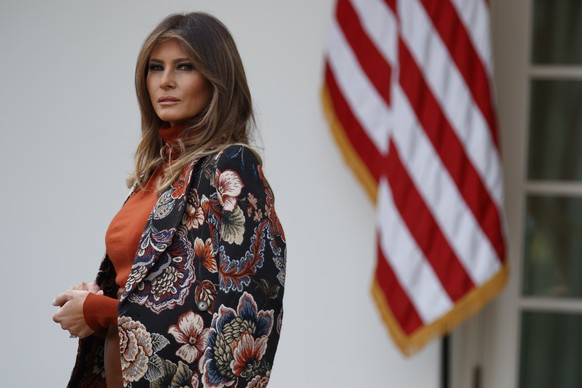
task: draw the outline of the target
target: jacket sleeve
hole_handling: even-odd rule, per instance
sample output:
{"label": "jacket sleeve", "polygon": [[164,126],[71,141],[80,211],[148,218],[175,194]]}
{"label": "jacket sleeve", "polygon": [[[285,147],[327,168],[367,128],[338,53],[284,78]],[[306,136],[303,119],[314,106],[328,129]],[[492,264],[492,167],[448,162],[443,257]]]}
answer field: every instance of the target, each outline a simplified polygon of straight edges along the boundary
{"label": "jacket sleeve", "polygon": [[[207,299],[208,307],[214,311],[206,349],[199,365],[203,386],[265,386],[268,382],[279,338],[283,311],[282,304],[285,275],[285,265],[286,247],[284,233],[275,211],[273,193],[263,174],[259,159],[249,148],[242,146],[231,146],[219,154],[208,175],[214,189],[204,202],[207,209],[210,237],[207,242],[199,241],[194,244],[210,244],[218,276],[215,299]],[[197,298],[199,302],[205,298]]]}

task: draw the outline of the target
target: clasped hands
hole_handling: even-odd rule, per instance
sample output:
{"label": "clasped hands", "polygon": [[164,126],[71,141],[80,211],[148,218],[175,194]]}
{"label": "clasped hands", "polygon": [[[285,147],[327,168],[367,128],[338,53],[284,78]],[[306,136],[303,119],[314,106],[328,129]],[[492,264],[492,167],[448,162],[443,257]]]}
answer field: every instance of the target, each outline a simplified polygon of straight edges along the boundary
{"label": "clasped hands", "polygon": [[83,312],[83,305],[88,294],[91,293],[102,295],[103,291],[93,282],[82,282],[59,294],[53,301],[53,305],[59,307],[53,317],[53,321],[60,324],[62,329],[69,331],[72,338],[76,337],[83,338],[87,337],[95,332],[86,323]]}

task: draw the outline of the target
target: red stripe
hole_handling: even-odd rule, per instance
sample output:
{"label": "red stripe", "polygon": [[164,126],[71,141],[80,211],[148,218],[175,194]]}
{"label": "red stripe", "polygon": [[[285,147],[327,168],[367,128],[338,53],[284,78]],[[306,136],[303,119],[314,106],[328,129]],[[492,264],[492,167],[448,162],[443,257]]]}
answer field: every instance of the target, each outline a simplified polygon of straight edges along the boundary
{"label": "red stripe", "polygon": [[401,286],[392,269],[385,257],[379,243],[380,235],[377,238],[377,264],[375,274],[376,279],[385,297],[391,311],[394,317],[406,335],[409,336],[417,330],[423,327],[423,323],[413,304],[406,293]]}
{"label": "red stripe", "polygon": [[453,301],[457,301],[469,291],[474,288],[474,284],[468,275],[443,234],[429,209],[423,200],[401,161],[398,150],[392,139],[386,161],[386,173],[392,192],[395,205],[408,229],[427,260],[431,265],[436,275],[449,296]]}
{"label": "red stripe", "polygon": [[325,69],[325,83],[330,95],[336,117],[340,123],[346,136],[360,158],[369,170],[377,185],[379,180],[382,157],[380,152],[375,146],[352,112],[350,107],[339,88],[328,62],[326,60]]}
{"label": "red stripe", "polygon": [[436,1],[432,0],[421,0],[436,29],[447,47],[449,52],[470,90],[476,105],[482,113],[489,126],[492,139],[499,151],[499,144],[496,117],[493,105],[490,80],[483,64],[471,41],[470,37],[462,21],[459,17],[454,7],[449,0]]}
{"label": "red stripe", "polygon": [[390,65],[380,52],[362,27],[360,20],[349,0],[339,0],[336,9],[336,17],[345,37],[357,59],[363,71],[387,105],[390,106],[390,82],[392,70]]}
{"label": "red stripe", "polygon": [[397,0],[384,0],[385,3],[396,16],[397,8]]}
{"label": "red stripe", "polygon": [[498,257],[501,261],[505,261],[505,243],[502,232],[500,212],[482,181],[479,174],[467,156],[461,142],[440,108],[439,104],[423,77],[422,73],[403,41],[399,39],[399,57],[402,69],[399,81],[413,108],[420,123],[461,194],[472,213],[495,250]]}

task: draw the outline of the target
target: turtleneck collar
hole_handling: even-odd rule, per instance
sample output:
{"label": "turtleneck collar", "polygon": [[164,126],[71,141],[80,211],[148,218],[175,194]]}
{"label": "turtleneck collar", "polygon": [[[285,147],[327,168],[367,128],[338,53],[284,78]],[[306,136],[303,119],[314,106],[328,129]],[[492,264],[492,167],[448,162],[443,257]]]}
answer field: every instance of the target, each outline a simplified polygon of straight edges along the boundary
{"label": "turtleneck collar", "polygon": [[171,145],[175,143],[177,139],[181,137],[182,132],[186,127],[186,125],[177,125],[173,127],[163,125],[159,128],[158,132],[165,142],[167,144]]}

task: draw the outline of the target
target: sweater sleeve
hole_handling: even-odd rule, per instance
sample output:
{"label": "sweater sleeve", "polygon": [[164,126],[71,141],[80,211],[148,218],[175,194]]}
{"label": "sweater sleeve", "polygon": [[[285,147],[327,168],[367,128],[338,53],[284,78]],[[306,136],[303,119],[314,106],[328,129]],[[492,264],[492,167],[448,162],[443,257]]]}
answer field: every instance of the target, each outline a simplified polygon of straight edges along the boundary
{"label": "sweater sleeve", "polygon": [[83,312],[84,318],[88,326],[95,331],[108,327],[112,325],[117,325],[118,311],[118,300],[110,297],[89,293],[83,304]]}

